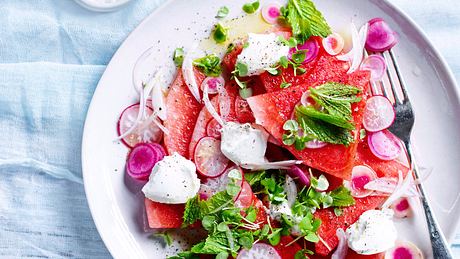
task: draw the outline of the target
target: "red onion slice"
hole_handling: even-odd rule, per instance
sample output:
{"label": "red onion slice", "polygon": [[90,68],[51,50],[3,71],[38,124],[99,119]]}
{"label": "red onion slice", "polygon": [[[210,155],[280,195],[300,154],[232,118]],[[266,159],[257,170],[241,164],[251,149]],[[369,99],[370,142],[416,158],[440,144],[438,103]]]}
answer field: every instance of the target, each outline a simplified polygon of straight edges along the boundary
{"label": "red onion slice", "polygon": [[348,251],[348,246],[347,237],[343,229],[340,228],[336,230],[336,235],[339,241],[338,245],[335,251],[331,256],[331,259],[345,259],[347,255]]}
{"label": "red onion slice", "polygon": [[367,36],[366,45],[366,49],[376,52],[383,52],[390,49],[397,44],[398,40],[398,34],[390,28],[388,24],[381,18],[374,18],[368,22],[369,24],[369,30]]}
{"label": "red onion slice", "polygon": [[378,55],[371,55],[364,59],[364,60],[361,65],[361,70],[367,70],[371,72],[371,81],[378,81],[382,80],[382,79],[385,74],[387,66],[385,60],[382,56]]}
{"label": "red onion slice", "polygon": [[310,175],[306,173],[297,166],[292,166],[287,170],[287,174],[289,175],[293,178],[298,180],[299,182],[307,187],[311,186],[310,185]]}
{"label": "red onion slice", "polygon": [[381,131],[368,134],[368,141],[369,147],[372,153],[377,157],[383,160],[393,160],[397,158],[400,154],[402,150],[401,144],[399,139],[387,130]]}

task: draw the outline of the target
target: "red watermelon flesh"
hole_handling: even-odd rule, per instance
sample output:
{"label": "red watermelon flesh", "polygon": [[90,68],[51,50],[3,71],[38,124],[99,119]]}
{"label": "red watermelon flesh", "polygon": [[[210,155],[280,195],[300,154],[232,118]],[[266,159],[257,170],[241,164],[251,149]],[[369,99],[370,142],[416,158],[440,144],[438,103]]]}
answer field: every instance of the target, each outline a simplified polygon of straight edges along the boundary
{"label": "red watermelon flesh", "polygon": [[[194,97],[189,90],[183,78],[181,70],[179,70],[178,74],[171,86],[168,94],[166,98],[167,118],[164,123],[164,125],[168,130],[170,134],[165,134],[164,139],[166,148],[169,154],[176,152],[185,157],[188,157],[189,153],[188,151],[189,145],[193,132],[196,120],[201,109],[201,105]],[[204,76],[202,73],[196,72],[196,78],[199,85],[204,80]]]}
{"label": "red watermelon flesh", "polygon": [[285,246],[291,243],[294,239],[293,237],[289,235],[290,236],[282,236],[278,245],[274,246],[275,249],[278,253],[282,259],[294,259],[297,252],[303,248],[298,244],[300,243],[295,242],[288,246]]}
{"label": "red watermelon flesh", "polygon": [[[206,131],[208,123],[213,119],[212,115],[209,113],[206,107],[202,107],[197,119],[195,125],[190,142],[188,152],[189,156],[188,156],[190,160],[194,160],[193,159],[195,148],[199,140],[204,137],[207,136],[207,131]],[[219,111],[218,98],[219,97],[215,96],[210,99],[212,104],[216,109],[216,111]]]}
{"label": "red watermelon flesh", "polygon": [[[321,255],[327,255],[337,246],[338,242],[336,235],[336,230],[339,228],[345,229],[356,221],[363,212],[380,207],[387,197],[373,196],[369,196],[364,198],[356,198],[356,204],[352,206],[344,208],[341,216],[337,217],[331,209],[318,210],[315,214],[315,216],[321,219],[322,223],[318,231],[318,235],[328,244],[329,248],[321,242],[318,242],[315,246],[316,252]],[[358,146],[355,165],[366,165],[374,169],[379,177],[397,177],[400,170],[405,176],[408,172],[408,168],[396,160],[390,161],[384,161],[377,158],[372,154],[367,144],[367,142],[363,141]]]}
{"label": "red watermelon flesh", "polygon": [[[295,106],[299,101],[303,93],[310,88],[329,81],[344,83],[353,85],[360,88],[366,93],[369,81],[369,73],[366,71],[359,71],[349,75],[346,72],[343,68],[343,63],[330,56],[325,56],[320,59],[314,72],[309,76],[308,83],[274,92],[252,97],[247,99],[256,119],[256,122],[260,124],[272,135],[279,141],[282,142],[282,136],[284,132],[282,128],[283,124],[291,117]],[[299,152],[293,146],[285,146],[289,151],[308,165],[342,179],[349,179],[351,175],[351,169],[353,165],[356,151],[357,144],[352,144],[347,147],[340,145],[331,145],[318,149],[305,149]],[[361,125],[363,109],[365,105],[366,95],[363,95],[362,101],[352,105],[353,115],[357,128],[354,132],[355,139],[358,139],[358,133]]]}
{"label": "red watermelon flesh", "polygon": [[184,204],[166,204],[155,202],[145,198],[145,206],[147,217],[149,227],[153,229],[176,228],[180,228],[182,224],[183,220],[183,214],[185,206]]}
{"label": "red watermelon flesh", "polygon": [[230,73],[235,70],[236,62],[238,55],[242,53],[243,48],[242,44],[235,44],[233,50],[232,50],[225,55],[222,61],[223,68],[229,73]]}

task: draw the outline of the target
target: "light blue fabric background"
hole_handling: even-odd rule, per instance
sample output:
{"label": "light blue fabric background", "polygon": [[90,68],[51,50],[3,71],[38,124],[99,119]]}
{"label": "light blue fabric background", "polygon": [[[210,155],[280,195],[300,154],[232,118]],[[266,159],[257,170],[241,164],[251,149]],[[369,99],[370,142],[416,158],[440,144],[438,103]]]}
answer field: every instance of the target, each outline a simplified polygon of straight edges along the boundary
{"label": "light blue fabric background", "polygon": [[[136,0],[118,12],[103,14],[86,11],[71,0],[0,0],[0,258],[111,258],[95,228],[87,204],[82,184],[80,158],[80,145],[83,125],[88,105],[97,83],[112,55],[128,34],[146,16],[165,0]],[[460,57],[457,53],[460,40],[460,2],[456,0],[437,1],[391,0],[409,14],[427,33],[446,58],[458,80],[460,76]],[[460,246],[454,246],[456,253],[460,259]],[[460,235],[455,243],[460,245]]]}

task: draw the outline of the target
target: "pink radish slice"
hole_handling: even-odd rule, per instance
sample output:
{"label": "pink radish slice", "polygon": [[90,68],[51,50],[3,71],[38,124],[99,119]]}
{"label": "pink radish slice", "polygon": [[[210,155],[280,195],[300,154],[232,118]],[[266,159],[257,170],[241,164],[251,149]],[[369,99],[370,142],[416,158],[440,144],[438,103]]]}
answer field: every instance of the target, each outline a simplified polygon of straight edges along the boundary
{"label": "pink radish slice", "polygon": [[386,69],[387,68],[385,60],[382,56],[378,55],[371,55],[364,59],[364,60],[361,65],[361,70],[367,70],[371,72],[371,81],[378,81],[382,80],[383,76],[385,75]]}
{"label": "pink radish slice", "polygon": [[204,86],[207,85],[208,87],[208,93],[211,94],[217,94],[219,89],[225,85],[225,80],[220,76],[218,77],[209,77],[205,78],[201,85],[201,90],[204,91]]}
{"label": "pink radish slice", "polygon": [[294,179],[296,179],[301,183],[307,187],[311,186],[310,185],[310,178],[309,174],[307,174],[297,166],[291,166],[291,167],[288,171],[287,169],[287,174],[288,174]]}
{"label": "pink radish slice", "polygon": [[259,259],[264,258],[269,259],[281,259],[281,257],[278,253],[275,248],[267,244],[261,243],[257,243],[252,246],[252,248],[248,250],[244,249],[240,251],[237,257],[237,259]]}
{"label": "pink radish slice", "polygon": [[195,149],[194,156],[194,161],[196,165],[197,169],[203,176],[212,178],[217,177],[223,173],[230,161],[222,154],[220,147],[221,141],[215,138],[211,137],[203,137],[198,143]]}
{"label": "pink radish slice", "polygon": [[247,208],[251,206],[253,202],[253,199],[254,195],[251,187],[247,181],[243,181],[243,184],[240,192],[235,199],[235,206],[239,208]]}
{"label": "pink radish slice", "polygon": [[387,130],[371,133],[368,134],[368,141],[369,147],[372,153],[377,157],[383,160],[393,160],[397,158],[400,154],[402,149],[399,139]]}
{"label": "pink radish slice", "polygon": [[312,104],[310,96],[310,91],[306,91],[302,94],[300,103],[304,106],[307,106]]}
{"label": "pink radish slice", "polygon": [[363,125],[367,131],[374,132],[380,131],[386,129],[391,126],[395,118],[395,112],[392,104],[386,97],[382,96],[373,96],[367,100],[363,116]]}
{"label": "pink radish slice", "polygon": [[377,177],[376,173],[369,167],[367,166],[361,165],[357,165],[359,166],[355,166],[352,170],[352,177],[351,182],[346,182],[346,184],[345,184],[350,190],[353,197],[361,198],[369,196],[373,191],[365,188],[365,185],[370,182],[375,180]]}
{"label": "pink radish slice", "polygon": [[[214,178],[208,178],[205,183],[201,184],[199,192],[200,196],[200,198],[205,199],[205,200],[211,197],[215,194],[222,191],[226,190],[227,185],[230,183],[230,179],[228,176],[229,172],[233,170],[238,170],[240,171],[242,176],[243,176],[243,172],[240,167],[235,166],[231,166],[233,167],[228,168],[223,174],[218,177]],[[243,181],[239,180],[238,182],[237,180],[237,185],[243,186]]]}
{"label": "pink radish slice", "polygon": [[395,247],[389,250],[385,253],[385,259],[423,259],[424,257],[420,249],[414,244],[408,241],[397,241]]}
{"label": "pink radish slice", "polygon": [[155,164],[163,158],[160,154],[160,151],[157,150],[157,147],[153,147],[152,145],[144,143],[140,143],[135,146],[131,151],[128,156],[127,163],[127,171],[128,175],[137,180],[143,181],[147,181]]}
{"label": "pink radish slice", "polygon": [[327,145],[327,144],[328,143],[317,140],[310,140],[312,141],[308,141],[305,145],[306,148],[312,149],[316,149],[321,148]]}
{"label": "pink radish slice", "polygon": [[280,10],[281,6],[277,3],[272,3],[267,5],[266,5],[262,8],[261,13],[263,18],[267,23],[272,24],[276,24],[279,16],[280,16]]}
{"label": "pink radish slice", "polygon": [[393,203],[391,207],[392,208],[394,212],[394,216],[398,218],[403,218],[408,217],[410,216],[412,211],[407,197],[403,197],[401,198],[400,198]]}
{"label": "pink radish slice", "polygon": [[[125,145],[131,148],[140,143],[156,143],[160,142],[163,136],[163,132],[161,130],[156,124],[152,122],[147,125],[147,126],[136,129],[130,134],[123,138],[122,141]],[[133,104],[125,109],[122,113],[118,121],[117,127],[118,135],[120,136],[122,135],[133,126],[139,111],[140,105],[138,104]],[[150,116],[153,112],[152,108],[146,105],[146,117]],[[142,121],[139,124],[141,127]]]}
{"label": "pink radish slice", "polygon": [[327,53],[333,56],[337,55],[342,52],[343,48],[344,48],[345,42],[343,38],[340,34],[336,33],[332,33],[332,34],[322,40],[322,43],[323,47]]}
{"label": "pink radish slice", "polygon": [[220,139],[221,137],[221,132],[222,126],[214,119],[213,119],[207,124],[206,131],[207,136],[217,138],[215,139]]}
{"label": "pink radish slice", "polygon": [[297,46],[297,50],[296,48],[291,48],[289,52],[288,58],[292,59],[292,54],[294,54],[298,50],[302,50],[306,51],[305,56],[306,54],[305,59],[303,62],[303,64],[310,62],[316,58],[319,52],[319,46],[318,42],[314,39],[310,39],[303,44]]}
{"label": "pink radish slice", "polygon": [[392,30],[386,22],[381,18],[374,18],[368,22],[369,24],[369,28],[367,36],[366,45],[366,49],[371,51],[378,52],[383,52],[390,49],[397,44],[398,40],[398,34]]}

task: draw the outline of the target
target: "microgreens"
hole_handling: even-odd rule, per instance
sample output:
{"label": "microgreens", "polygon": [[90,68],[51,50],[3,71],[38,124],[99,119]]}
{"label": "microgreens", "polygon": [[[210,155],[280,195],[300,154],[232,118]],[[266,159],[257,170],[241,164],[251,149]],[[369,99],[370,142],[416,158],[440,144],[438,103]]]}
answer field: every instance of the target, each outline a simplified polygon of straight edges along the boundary
{"label": "microgreens", "polygon": [[224,27],[220,22],[216,24],[214,29],[212,33],[212,36],[215,42],[219,44],[220,43],[225,43],[223,42],[227,41],[228,33],[228,28]]}
{"label": "microgreens", "polygon": [[184,52],[183,48],[176,48],[173,54],[173,61],[176,67],[181,67],[184,59]]}
{"label": "microgreens", "polygon": [[260,5],[260,2],[257,0],[257,1],[250,3],[248,3],[244,4],[242,8],[244,12],[249,13],[247,14],[251,14],[257,11]]}
{"label": "microgreens", "polygon": [[217,13],[216,18],[221,19],[221,18],[225,18],[229,13],[229,8],[225,6],[221,6],[223,7],[220,7]]}

